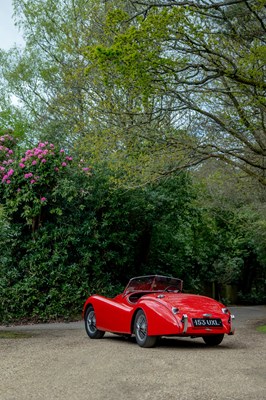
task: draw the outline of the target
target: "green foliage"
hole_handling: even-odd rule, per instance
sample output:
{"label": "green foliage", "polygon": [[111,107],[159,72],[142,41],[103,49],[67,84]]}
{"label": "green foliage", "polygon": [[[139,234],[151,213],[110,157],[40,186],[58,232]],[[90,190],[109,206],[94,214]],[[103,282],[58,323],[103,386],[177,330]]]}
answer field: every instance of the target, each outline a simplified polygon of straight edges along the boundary
{"label": "green foliage", "polygon": [[[9,150],[15,143],[11,137],[5,136],[3,141],[1,164],[5,168],[2,172],[0,218],[0,289],[1,293],[0,310],[0,321],[7,321],[29,319],[33,320],[66,319],[80,313],[84,301],[89,294],[97,292],[111,297],[120,291],[132,276],[151,273],[169,274],[183,278],[186,291],[202,292],[206,283],[212,283],[219,287],[235,284],[241,291],[240,298],[243,302],[262,302],[265,291],[266,259],[265,237],[263,211],[234,203],[218,203],[204,185],[195,185],[189,173],[175,174],[161,182],[136,189],[126,190],[114,188],[110,181],[110,174],[106,168],[91,168],[87,162],[74,159],[49,143],[27,150],[23,158],[14,150],[11,163],[3,164],[10,157]],[[39,177],[36,185],[29,182],[25,176],[32,168]],[[14,164],[14,172],[8,176],[10,184],[5,177]],[[23,196],[15,190],[19,181]],[[47,201],[39,201],[45,194]]]}
{"label": "green foliage", "polygon": [[253,287],[249,293],[245,293],[244,294],[242,290],[239,291],[238,296],[238,300],[241,304],[246,305],[265,305],[266,301],[265,290],[265,281],[264,284],[260,286],[258,291],[256,287]]}
{"label": "green foliage", "polygon": [[[46,320],[69,316],[80,312],[85,298],[92,292],[114,295],[134,272],[136,260],[136,250],[145,222],[145,208],[140,212],[137,201],[144,205],[143,197],[138,198],[135,194],[127,195],[118,191],[112,191],[105,174],[91,170],[84,162],[74,163],[71,158],[47,143],[26,152],[24,157],[4,165],[1,187],[1,199],[4,203],[8,221],[4,215],[1,219],[1,243],[2,251],[0,261],[0,285],[1,289],[0,320],[4,321],[29,318],[37,320]],[[24,172],[34,174],[29,178],[37,182],[29,182]],[[11,165],[17,168],[6,178]],[[22,190],[17,192],[18,183]],[[4,147],[4,155],[9,152]],[[46,200],[42,201],[45,194]]]}
{"label": "green foliage", "polygon": [[[207,1],[189,2],[190,6],[147,0],[137,2],[121,0],[64,0],[14,0],[15,12],[27,44],[25,49],[14,48],[7,52],[0,51],[0,125],[4,127],[0,143],[0,320],[67,318],[80,311],[87,294],[95,292],[111,296],[120,290],[130,277],[146,273],[161,273],[172,274],[185,280],[185,290],[202,291],[206,283],[219,288],[217,296],[221,298],[222,286],[236,285],[242,302],[265,302],[266,252],[265,191],[243,177],[245,173],[265,184],[265,48],[263,39],[265,34],[265,0],[236,3],[221,2],[216,6]],[[219,167],[218,159],[238,168]],[[204,160],[206,167],[199,166]]]}
{"label": "green foliage", "polygon": [[[208,269],[208,264],[202,270],[211,282],[216,282],[217,286],[232,285],[239,290],[237,301],[256,304],[265,302],[266,263],[265,230],[265,204],[264,199],[265,191],[254,187],[249,181],[243,179],[242,174],[233,174],[231,168],[214,168],[213,163],[209,163],[206,170],[200,172],[196,176],[198,181],[200,175],[204,172],[204,180],[201,179],[201,186],[197,186],[197,204],[201,208],[205,221],[208,221],[209,231],[205,243],[210,243],[209,251],[205,251],[207,263],[211,263],[212,267]],[[204,226],[201,222],[200,227]]]}
{"label": "green foliage", "polygon": [[[130,125],[130,129],[117,131],[112,145],[115,149],[118,137],[128,155],[124,160],[125,165],[131,161],[131,154],[139,145],[144,153],[147,149],[145,141],[149,142],[147,157],[152,160],[153,149],[159,155],[166,153],[171,160],[172,170],[176,171],[214,157],[236,167],[265,185],[265,133],[264,118],[260,111],[265,105],[265,44],[263,40],[265,33],[265,8],[252,1],[243,2],[239,4],[229,4],[222,2],[216,7],[209,3],[190,2],[189,5],[168,3],[163,5],[148,0],[138,5],[137,12],[126,15],[114,11],[109,14],[107,28],[109,35],[109,41],[90,45],[84,54],[88,59],[88,73],[96,69],[101,72],[98,78],[109,90],[109,100],[103,100],[103,107],[116,118],[120,114],[120,121],[126,121],[126,126]],[[162,174],[168,168],[167,157],[163,157],[158,171],[156,163],[150,173],[152,177]],[[125,96],[115,96],[122,101],[110,102],[111,91]],[[182,135],[177,126],[182,126],[187,136]],[[117,14],[125,19],[123,23]],[[108,139],[112,132],[107,131]],[[128,145],[130,136],[132,146]]]}
{"label": "green foliage", "polygon": [[118,174],[123,170],[122,183],[130,187],[148,182],[175,171],[196,165],[211,158],[215,158],[234,166],[265,184],[265,127],[263,110],[265,106],[265,45],[263,40],[265,33],[265,3],[251,0],[238,3],[221,2],[214,7],[211,2],[167,3],[147,1],[142,2],[89,0],[65,1],[45,0],[25,1],[14,0],[16,19],[23,31],[26,42],[25,49],[15,49],[0,54],[2,98],[0,102],[0,122],[14,126],[21,121],[21,130],[29,137],[33,136],[74,147],[80,139],[81,147],[90,153],[90,157],[100,162],[104,159],[111,170]]}
{"label": "green foliage", "polygon": [[[65,171],[73,158],[65,155],[65,151],[56,149],[54,145],[47,142],[43,143],[39,143],[37,147],[26,151],[25,155],[19,160],[12,160],[13,151],[10,147],[8,142],[10,136],[6,135],[1,137],[3,145],[0,152],[2,161],[0,165],[2,178],[1,193],[3,199],[10,214],[19,211],[20,216],[30,224],[34,232],[42,222],[44,206],[49,202],[49,198],[53,198],[53,190],[55,190],[59,181],[64,178]],[[53,201],[49,207],[49,213],[60,212],[58,208],[53,208]]]}
{"label": "green foliage", "polygon": [[[90,193],[90,168],[85,166],[77,166],[74,174],[70,168],[72,157],[66,155],[62,149],[56,149],[54,145],[47,143],[41,143],[33,149],[27,151],[21,160],[18,154],[16,158],[7,160],[11,151],[9,142],[13,143],[12,138],[5,135],[2,139],[2,178],[0,194],[6,215],[5,219],[1,217],[1,245],[4,249],[1,255],[0,266],[0,282],[2,299],[0,306],[1,319],[21,319],[29,317],[39,319],[55,318],[62,315],[66,318],[69,314],[80,310],[80,298],[84,298],[88,275],[85,268],[82,254],[75,254],[75,247],[79,241],[80,230],[79,223],[85,216],[83,208],[84,193]],[[72,206],[75,213],[71,214]],[[6,227],[8,223],[8,235]]]}

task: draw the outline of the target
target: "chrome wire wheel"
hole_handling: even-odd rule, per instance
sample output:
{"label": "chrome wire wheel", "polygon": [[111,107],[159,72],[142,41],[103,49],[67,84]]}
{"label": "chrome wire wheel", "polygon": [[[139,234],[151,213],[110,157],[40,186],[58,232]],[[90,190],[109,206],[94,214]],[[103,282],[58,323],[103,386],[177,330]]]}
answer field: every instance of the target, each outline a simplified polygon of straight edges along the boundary
{"label": "chrome wire wheel", "polygon": [[136,322],[136,335],[140,341],[146,340],[145,339],[147,335],[147,322],[144,314],[140,314]]}
{"label": "chrome wire wheel", "polygon": [[148,336],[148,325],[146,316],[143,310],[139,310],[136,315],[134,325],[134,331],[136,338],[136,342],[137,342],[139,346],[149,348],[147,347],[152,347],[156,344],[157,338],[156,336]]}
{"label": "chrome wire wheel", "polygon": [[93,309],[91,309],[87,316],[86,322],[87,324],[87,328],[90,333],[94,335],[97,330],[96,325],[96,320],[95,313]]}
{"label": "chrome wire wheel", "polygon": [[95,312],[92,306],[89,306],[86,311],[85,316],[85,328],[87,333],[90,338],[95,339],[99,339],[103,337],[105,333],[106,332],[97,329],[96,324],[96,319]]}

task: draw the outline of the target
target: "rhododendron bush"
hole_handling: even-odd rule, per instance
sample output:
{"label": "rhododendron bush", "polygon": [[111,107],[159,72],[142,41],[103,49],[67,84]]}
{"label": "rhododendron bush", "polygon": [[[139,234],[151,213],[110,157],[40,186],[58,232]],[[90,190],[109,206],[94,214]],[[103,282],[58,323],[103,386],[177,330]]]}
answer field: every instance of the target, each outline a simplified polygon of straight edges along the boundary
{"label": "rhododendron bush", "polygon": [[[72,157],[63,149],[57,147],[47,141],[39,143],[34,147],[23,152],[18,148],[16,139],[7,134],[0,137],[0,204],[8,222],[8,231],[2,229],[0,233],[0,243],[2,250],[0,262],[0,289],[2,297],[0,304],[0,319],[35,318],[39,319],[54,318],[71,313],[80,308],[85,292],[92,269],[86,246],[81,252],[77,245],[82,229],[81,221],[86,227],[87,234],[92,226],[90,215],[91,211],[91,202],[87,202],[91,195],[91,168],[83,162],[74,163]],[[88,218],[84,220],[86,213]],[[23,298],[23,307],[21,302]]]}
{"label": "rhododendron bush", "polygon": [[20,215],[26,219],[28,223],[31,223],[34,231],[42,221],[42,207],[51,201],[50,212],[53,212],[53,199],[52,201],[53,191],[57,185],[59,180],[63,177],[66,170],[72,161],[72,157],[66,154],[64,149],[58,149],[51,143],[46,142],[40,143],[35,147],[26,151],[22,157],[17,159],[14,156],[14,150],[15,140],[9,135],[0,136],[0,165],[2,189],[2,195],[7,204],[9,209],[13,212],[20,209]]}
{"label": "rhododendron bush", "polygon": [[132,200],[129,193],[125,196],[111,189],[108,182],[108,173],[104,170],[93,172],[88,163],[49,142],[41,142],[26,151],[21,151],[21,146],[11,135],[2,135],[0,139],[0,201],[2,216],[5,220],[0,228],[0,244],[1,248],[0,261],[0,321],[28,319],[44,320],[62,317],[66,318],[76,313],[80,316],[83,302],[90,292],[100,292],[111,295],[116,292],[111,282],[119,282],[124,274],[128,278],[129,270],[135,263],[135,254],[138,248],[136,242],[141,237],[146,216],[144,202],[138,209],[137,198]]}

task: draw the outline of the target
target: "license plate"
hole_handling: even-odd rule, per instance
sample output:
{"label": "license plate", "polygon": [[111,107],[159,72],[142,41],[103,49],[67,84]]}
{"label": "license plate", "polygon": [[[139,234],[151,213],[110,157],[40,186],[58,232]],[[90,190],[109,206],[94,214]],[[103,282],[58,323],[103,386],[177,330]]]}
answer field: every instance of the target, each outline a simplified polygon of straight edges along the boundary
{"label": "license plate", "polygon": [[194,318],[192,319],[194,327],[223,327],[221,319],[217,318],[218,319],[208,319],[198,318]]}

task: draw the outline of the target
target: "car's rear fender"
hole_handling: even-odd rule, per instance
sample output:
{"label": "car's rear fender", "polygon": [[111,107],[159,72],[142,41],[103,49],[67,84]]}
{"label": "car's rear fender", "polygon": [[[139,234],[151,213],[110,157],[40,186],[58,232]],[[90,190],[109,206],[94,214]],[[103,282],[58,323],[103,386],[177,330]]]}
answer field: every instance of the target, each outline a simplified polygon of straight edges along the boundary
{"label": "car's rear fender", "polygon": [[148,323],[148,336],[173,335],[182,333],[182,327],[173,313],[166,305],[160,302],[156,299],[149,299],[145,298],[145,300],[140,300],[140,301],[132,317],[131,329],[133,334],[135,316],[138,310],[141,309],[143,310],[146,316]]}

